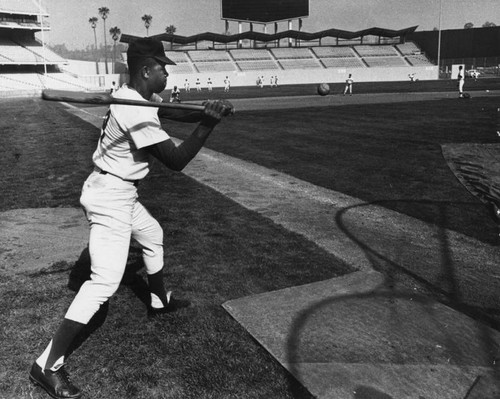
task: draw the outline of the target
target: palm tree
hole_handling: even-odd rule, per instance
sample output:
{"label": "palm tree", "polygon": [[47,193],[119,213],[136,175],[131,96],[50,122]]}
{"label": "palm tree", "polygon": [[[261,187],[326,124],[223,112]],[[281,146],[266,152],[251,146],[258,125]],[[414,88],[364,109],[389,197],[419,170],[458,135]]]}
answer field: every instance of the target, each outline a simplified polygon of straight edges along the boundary
{"label": "palm tree", "polygon": [[110,29],[109,32],[111,35],[114,42],[113,47],[113,73],[115,73],[116,53],[116,43],[120,36],[121,32],[121,30],[117,27],[115,26]]}
{"label": "palm tree", "polygon": [[176,31],[176,27],[173,25],[168,25],[165,30],[168,35],[171,35],[171,51],[173,48],[173,36]]}
{"label": "palm tree", "polygon": [[98,10],[99,14],[103,20],[104,26],[104,47],[105,55],[104,59],[105,63],[105,71],[107,75],[108,73],[107,54],[106,27],[106,22],[105,24],[106,18],[107,18],[110,11],[109,8],[105,7],[100,7]]}
{"label": "palm tree", "polygon": [[149,28],[151,24],[152,18],[152,16],[147,14],[146,14],[141,17],[144,24],[146,28],[147,34],[146,36],[149,36]]}
{"label": "palm tree", "polygon": [[176,27],[174,25],[170,25],[168,26],[167,26],[165,30],[167,34],[169,34],[173,35],[176,31]]}
{"label": "palm tree", "polygon": [[89,23],[90,23],[94,33],[95,45],[96,66],[96,74],[99,74],[98,59],[99,58],[98,53],[97,40],[96,31],[96,27],[98,19],[96,16],[89,18]]}

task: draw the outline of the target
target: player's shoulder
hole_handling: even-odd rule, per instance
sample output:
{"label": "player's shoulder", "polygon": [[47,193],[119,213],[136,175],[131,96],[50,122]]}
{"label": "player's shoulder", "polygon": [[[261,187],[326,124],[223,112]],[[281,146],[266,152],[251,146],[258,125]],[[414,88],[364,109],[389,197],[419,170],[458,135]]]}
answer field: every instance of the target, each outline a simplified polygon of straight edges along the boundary
{"label": "player's shoulder", "polygon": [[128,85],[124,84],[119,90],[117,90],[113,93],[113,97],[123,99],[133,99],[144,100],[140,94],[135,90],[131,89]]}

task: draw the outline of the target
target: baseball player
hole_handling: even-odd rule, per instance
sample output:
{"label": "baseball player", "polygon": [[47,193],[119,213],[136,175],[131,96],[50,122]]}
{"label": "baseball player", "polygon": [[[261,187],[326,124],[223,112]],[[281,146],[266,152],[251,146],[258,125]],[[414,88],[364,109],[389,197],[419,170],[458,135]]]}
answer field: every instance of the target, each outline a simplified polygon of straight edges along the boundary
{"label": "baseball player", "polygon": [[352,97],[352,85],[353,83],[352,74],[349,74],[347,79],[346,80],[345,88],[344,91],[343,95],[346,95],[348,91],[349,93]]}
{"label": "baseball player", "polygon": [[460,65],[457,77],[459,93],[459,98],[464,98],[464,94],[463,90],[465,79],[465,74],[463,70],[463,66],[461,65]]}
{"label": "baseball player", "polygon": [[224,80],[224,92],[229,92],[230,86],[230,81],[227,75]]}
{"label": "baseball player", "polygon": [[212,82],[210,77],[208,77],[207,84],[208,91],[211,92],[212,90],[212,88],[213,82]]}
{"label": "baseball player", "polygon": [[[65,355],[73,341],[98,310],[117,290],[125,270],[131,237],[141,245],[150,293],[149,315],[155,315],[174,311],[190,304],[174,298],[171,292],[166,290],[163,281],[163,232],[160,225],[137,199],[137,184],[148,174],[154,157],[173,170],[182,170],[198,152],[214,128],[229,112],[230,106],[227,101],[207,101],[202,112],[190,116],[191,121],[199,122],[189,138],[177,146],[162,128],[159,118],[169,114],[160,112],[155,108],[118,105],[111,105],[104,121],[97,147],[93,155],[94,169],[83,185],[80,201],[90,225],[89,249],[91,260],[91,277],[80,288],[48,346],[33,364],[29,375],[31,381],[42,387],[54,398],[79,398],[82,392],[70,380],[64,368]],[[168,75],[165,65],[175,65],[165,55],[162,43],[154,38],[143,38],[129,44],[127,59],[130,75],[130,83],[122,86],[115,94],[116,98],[146,101],[162,101],[158,94],[165,89]]]}
{"label": "baseball player", "polygon": [[180,103],[180,91],[177,86],[174,86],[171,93],[170,100],[171,103]]}
{"label": "baseball player", "polygon": [[187,78],[186,80],[185,78],[184,87],[186,93],[190,92],[190,84]]}
{"label": "baseball player", "polygon": [[196,89],[199,93],[201,90],[201,83],[198,77],[195,83],[196,87]]}

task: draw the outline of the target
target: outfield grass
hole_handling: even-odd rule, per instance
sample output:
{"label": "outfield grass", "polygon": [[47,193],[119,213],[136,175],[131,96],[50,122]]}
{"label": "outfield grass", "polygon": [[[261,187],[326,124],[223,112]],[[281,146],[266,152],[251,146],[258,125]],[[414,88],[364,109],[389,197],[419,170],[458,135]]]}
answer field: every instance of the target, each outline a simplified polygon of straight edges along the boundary
{"label": "outfield grass", "polygon": [[[148,320],[143,302],[144,277],[137,251],[132,249],[127,277],[117,293],[94,321],[97,328],[71,357],[68,366],[76,381],[86,392],[86,398],[305,398],[310,397],[269,354],[246,333],[220,306],[225,300],[325,279],[348,273],[352,269],[318,247],[185,176],[156,166],[153,172],[140,186],[141,199],[165,229],[165,254],[170,285],[182,296],[194,302],[192,307],[158,320]],[[469,102],[453,100],[399,104],[357,105],[311,110],[242,112],[220,125],[206,144],[210,148],[281,171],[318,185],[346,193],[455,230],[489,243],[495,227],[484,206],[460,185],[444,162],[438,145],[451,142],[496,142],[494,111],[498,105],[498,98],[472,98]],[[91,156],[99,135],[95,128],[66,112],[61,105],[33,100],[10,100],[0,103],[3,146],[0,157],[2,190],[0,210],[45,207],[77,207],[81,185],[91,169]],[[2,274],[0,282],[0,335],[3,345],[0,354],[0,398],[41,398],[46,396],[28,383],[27,374],[32,361],[44,348],[61,319],[74,294],[67,288],[69,272],[75,265],[61,262],[42,272],[17,275]],[[182,139],[190,131],[184,124],[170,124],[168,130]],[[75,268],[85,268],[84,258]],[[443,208],[448,218],[442,218]]]}
{"label": "outfield grass", "polygon": [[[232,87],[229,92],[225,93],[222,88],[214,88],[210,94],[204,87],[200,93],[193,89],[188,93],[181,89],[181,100],[187,102],[195,100],[203,100],[209,98],[251,98],[285,96],[293,96],[316,95],[317,84],[298,84],[294,85],[282,85],[272,88],[266,85],[262,89],[256,86],[250,87]],[[445,79],[440,80],[429,80],[413,82],[407,81],[379,82],[355,82],[353,85],[353,91],[354,95],[358,94],[375,93],[403,93],[436,92],[458,92],[457,84],[455,80]],[[469,91],[500,90],[500,78],[494,77],[492,78],[481,78],[477,80],[467,79],[464,87],[465,91]],[[345,83],[330,83],[330,95],[339,95],[343,92]],[[168,99],[171,91],[166,91],[161,95]]]}
{"label": "outfield grass", "polygon": [[[320,186],[350,195],[371,203],[375,203],[431,223],[435,223],[491,244],[496,243],[496,226],[486,207],[466,190],[454,176],[443,158],[440,145],[447,143],[498,143],[496,131],[497,108],[500,102],[498,97],[478,97],[467,101],[452,99],[436,101],[382,104],[346,105],[341,107],[296,109],[291,112],[287,110],[274,110],[245,112],[227,120],[207,142],[207,147],[296,177]],[[166,129],[182,139],[187,136],[184,127],[178,124],[170,124]]]}

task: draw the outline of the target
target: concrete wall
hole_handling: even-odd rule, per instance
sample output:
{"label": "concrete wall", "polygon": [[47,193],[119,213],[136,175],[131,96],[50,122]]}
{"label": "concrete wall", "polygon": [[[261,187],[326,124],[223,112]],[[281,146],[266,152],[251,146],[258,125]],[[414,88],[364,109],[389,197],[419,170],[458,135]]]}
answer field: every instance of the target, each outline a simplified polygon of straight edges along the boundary
{"label": "concrete wall", "polygon": [[402,81],[409,80],[408,74],[415,73],[415,78],[421,80],[438,80],[438,71],[437,66],[409,67],[375,68],[334,68],[322,69],[250,71],[244,72],[236,71],[228,72],[190,74],[171,74],[168,79],[167,89],[171,90],[175,84],[182,90],[186,78],[190,82],[191,90],[195,90],[195,82],[198,77],[201,83],[202,88],[207,88],[206,82],[209,76],[213,83],[213,87],[223,87],[225,77],[228,76],[231,82],[231,87],[244,86],[255,86],[258,76],[264,76],[264,85],[268,87],[271,76],[278,76],[278,85],[295,84],[337,83],[344,82],[350,73],[355,82],[381,81]]}

